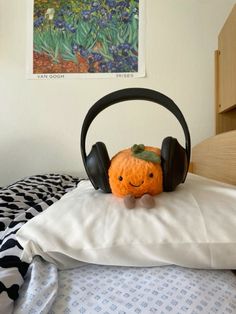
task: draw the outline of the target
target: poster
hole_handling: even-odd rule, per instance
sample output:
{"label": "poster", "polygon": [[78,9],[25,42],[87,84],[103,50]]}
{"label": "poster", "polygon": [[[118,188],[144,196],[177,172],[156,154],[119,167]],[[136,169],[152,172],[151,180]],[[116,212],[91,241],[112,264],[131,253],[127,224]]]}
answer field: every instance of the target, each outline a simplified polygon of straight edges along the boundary
{"label": "poster", "polygon": [[143,37],[144,23],[143,19],[144,15],[144,7],[143,0],[30,0],[29,25],[29,45],[28,49],[29,53],[27,74],[29,78],[39,79],[52,78],[104,78],[108,77],[125,78],[141,77],[145,76]]}

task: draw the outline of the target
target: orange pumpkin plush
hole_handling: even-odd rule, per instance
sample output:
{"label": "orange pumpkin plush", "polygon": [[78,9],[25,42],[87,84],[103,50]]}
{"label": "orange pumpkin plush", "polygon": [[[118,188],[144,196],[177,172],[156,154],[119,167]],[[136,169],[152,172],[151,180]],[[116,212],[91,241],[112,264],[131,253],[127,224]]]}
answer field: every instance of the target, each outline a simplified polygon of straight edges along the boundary
{"label": "orange pumpkin plush", "polygon": [[135,145],[128,149],[123,150],[116,154],[111,160],[111,164],[108,172],[109,176],[109,181],[112,193],[119,197],[124,197],[126,207],[131,208],[135,207],[135,198],[139,198],[143,206],[147,208],[150,208],[154,206],[154,199],[151,197],[158,194],[163,191],[163,178],[162,169],[160,163],[160,149],[158,148],[141,145]]}

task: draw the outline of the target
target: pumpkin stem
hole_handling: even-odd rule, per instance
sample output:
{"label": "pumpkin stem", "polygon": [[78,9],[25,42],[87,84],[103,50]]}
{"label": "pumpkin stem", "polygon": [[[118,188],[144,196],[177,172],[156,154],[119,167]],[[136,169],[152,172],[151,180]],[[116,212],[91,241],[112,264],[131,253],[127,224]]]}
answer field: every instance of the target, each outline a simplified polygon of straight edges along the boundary
{"label": "pumpkin stem", "polygon": [[133,154],[139,153],[145,150],[145,146],[142,144],[136,145],[138,144],[134,144],[131,148]]}
{"label": "pumpkin stem", "polygon": [[145,146],[142,144],[136,145],[138,144],[134,144],[131,148],[132,156],[136,158],[151,162],[156,163],[161,163],[160,156],[155,153],[156,152],[145,150]]}

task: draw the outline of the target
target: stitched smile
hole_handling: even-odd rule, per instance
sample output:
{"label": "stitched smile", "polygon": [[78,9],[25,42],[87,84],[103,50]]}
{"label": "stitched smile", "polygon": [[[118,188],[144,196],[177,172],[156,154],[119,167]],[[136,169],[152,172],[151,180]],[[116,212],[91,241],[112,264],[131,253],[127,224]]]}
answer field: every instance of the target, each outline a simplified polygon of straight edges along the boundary
{"label": "stitched smile", "polygon": [[130,182],[128,183],[133,187],[139,187],[145,182],[143,181],[142,180],[141,184],[137,185],[135,185]]}

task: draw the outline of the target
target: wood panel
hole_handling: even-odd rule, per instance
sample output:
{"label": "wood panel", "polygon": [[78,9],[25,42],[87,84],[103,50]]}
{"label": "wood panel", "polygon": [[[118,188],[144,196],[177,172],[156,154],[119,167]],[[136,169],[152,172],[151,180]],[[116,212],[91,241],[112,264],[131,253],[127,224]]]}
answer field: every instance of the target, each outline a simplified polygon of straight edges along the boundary
{"label": "wood panel", "polygon": [[220,133],[225,132],[236,129],[236,108],[229,111],[224,112],[220,112],[221,107],[220,109],[219,92],[219,50],[215,51],[215,107],[215,119],[216,123],[215,125],[216,129],[216,134]]}
{"label": "wood panel", "polygon": [[227,132],[217,135],[206,140],[195,146],[192,150],[191,168],[190,169],[193,173],[209,178],[228,183],[236,185],[236,130]]}
{"label": "wood panel", "polygon": [[223,112],[236,107],[236,4],[232,10],[223,27],[220,33],[218,38],[219,58],[219,112]]}

